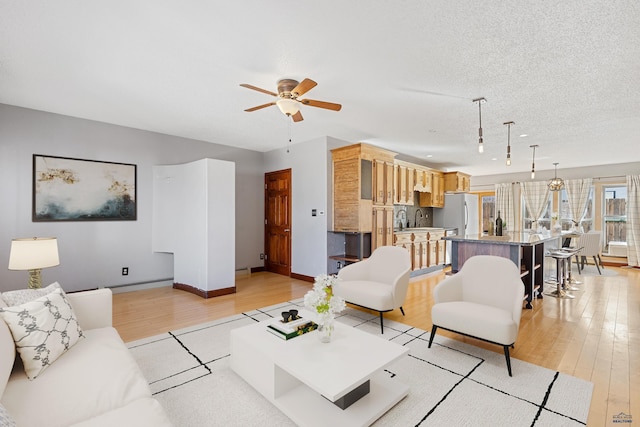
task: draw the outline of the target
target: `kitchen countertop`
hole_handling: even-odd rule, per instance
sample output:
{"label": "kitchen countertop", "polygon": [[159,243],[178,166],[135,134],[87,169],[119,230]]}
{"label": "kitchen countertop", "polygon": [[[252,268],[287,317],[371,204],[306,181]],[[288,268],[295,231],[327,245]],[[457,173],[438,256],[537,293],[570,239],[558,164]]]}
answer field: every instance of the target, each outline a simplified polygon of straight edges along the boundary
{"label": "kitchen countertop", "polygon": [[448,240],[458,242],[467,242],[510,245],[531,245],[564,237],[562,234],[555,234],[545,235],[533,233],[512,233],[508,232],[501,236],[491,236],[478,234],[450,236],[445,236],[443,240]]}
{"label": "kitchen countertop", "polygon": [[410,228],[405,228],[401,229],[397,228],[394,228],[394,233],[403,233],[408,232],[406,233],[417,232],[444,231],[445,229],[446,228],[438,227],[414,227]]}

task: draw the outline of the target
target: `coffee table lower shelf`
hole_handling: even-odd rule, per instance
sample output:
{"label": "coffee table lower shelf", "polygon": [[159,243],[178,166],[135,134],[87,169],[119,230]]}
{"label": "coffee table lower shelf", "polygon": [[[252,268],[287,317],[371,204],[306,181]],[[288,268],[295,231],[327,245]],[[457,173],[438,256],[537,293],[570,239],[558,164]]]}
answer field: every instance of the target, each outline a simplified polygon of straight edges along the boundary
{"label": "coffee table lower shelf", "polygon": [[372,424],[386,412],[408,395],[409,387],[396,380],[390,379],[386,373],[380,371],[370,379],[370,392],[347,408],[343,410],[324,397],[302,383],[276,399],[270,400],[275,406],[297,424],[301,426],[319,427],[334,426],[368,426]]}

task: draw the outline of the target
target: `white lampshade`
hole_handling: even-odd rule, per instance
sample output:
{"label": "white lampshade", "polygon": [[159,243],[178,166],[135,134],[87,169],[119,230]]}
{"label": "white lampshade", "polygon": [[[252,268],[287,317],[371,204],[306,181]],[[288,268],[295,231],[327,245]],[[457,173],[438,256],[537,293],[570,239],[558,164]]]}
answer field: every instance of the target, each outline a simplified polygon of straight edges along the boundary
{"label": "white lampshade", "polygon": [[290,116],[295,115],[299,110],[299,102],[292,99],[286,98],[280,98],[276,103],[283,114]]}
{"label": "white lampshade", "polygon": [[45,268],[59,265],[59,258],[57,242],[57,238],[41,238],[36,237],[32,238],[20,238],[12,240],[10,256],[8,270],[28,270]]}

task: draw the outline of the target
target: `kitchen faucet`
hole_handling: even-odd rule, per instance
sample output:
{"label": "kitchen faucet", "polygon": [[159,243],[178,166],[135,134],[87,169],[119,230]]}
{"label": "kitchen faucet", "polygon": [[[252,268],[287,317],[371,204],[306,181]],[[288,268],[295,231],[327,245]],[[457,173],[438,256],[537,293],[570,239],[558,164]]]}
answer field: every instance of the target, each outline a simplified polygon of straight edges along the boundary
{"label": "kitchen faucet", "polygon": [[418,214],[419,214],[421,220],[422,218],[423,220],[424,216],[421,210],[419,209],[417,209],[414,216],[414,221],[416,229],[419,225]]}

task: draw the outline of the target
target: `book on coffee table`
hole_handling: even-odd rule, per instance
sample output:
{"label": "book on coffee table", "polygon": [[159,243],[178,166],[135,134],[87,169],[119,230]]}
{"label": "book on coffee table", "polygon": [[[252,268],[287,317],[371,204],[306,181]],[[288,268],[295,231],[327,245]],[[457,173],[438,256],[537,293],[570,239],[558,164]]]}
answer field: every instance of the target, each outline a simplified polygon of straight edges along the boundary
{"label": "book on coffee table", "polygon": [[267,325],[267,330],[274,335],[282,339],[287,340],[317,329],[317,324],[307,319],[300,319],[286,323],[279,321],[273,322]]}

